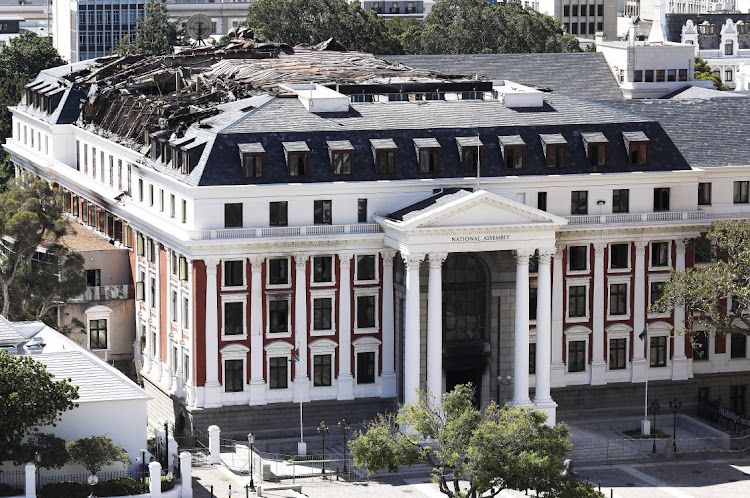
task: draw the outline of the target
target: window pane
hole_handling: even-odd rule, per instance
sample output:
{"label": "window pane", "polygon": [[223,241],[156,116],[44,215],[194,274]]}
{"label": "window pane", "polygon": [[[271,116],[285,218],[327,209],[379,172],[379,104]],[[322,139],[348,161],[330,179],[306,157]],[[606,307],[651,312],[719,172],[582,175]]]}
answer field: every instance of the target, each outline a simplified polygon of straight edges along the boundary
{"label": "window pane", "polygon": [[225,273],[224,284],[226,287],[235,286],[242,286],[244,282],[243,275],[243,261],[226,261],[224,264],[224,269]]}
{"label": "window pane", "polygon": [[273,285],[288,284],[288,259],[284,258],[282,259],[273,259],[269,260],[269,283]]}
{"label": "window pane", "polygon": [[693,361],[704,361],[710,358],[710,345],[708,333],[704,331],[699,331],[694,334],[693,339]]}
{"label": "window pane", "polygon": [[288,360],[286,357],[273,357],[269,359],[269,389],[282,389],[287,388],[288,384],[287,376]]}
{"label": "window pane", "polygon": [[622,369],[626,368],[626,338],[622,338],[618,339],[610,339],[610,345],[609,366],[610,370]]}
{"label": "window pane", "polygon": [[375,319],[375,296],[357,296],[357,328],[370,328],[375,327],[376,324]]}
{"label": "window pane", "polygon": [[568,345],[568,372],[581,372],[585,371],[586,359],[586,354],[585,349],[586,341],[570,341]]}
{"label": "window pane", "polygon": [[660,267],[668,265],[668,257],[669,243],[665,242],[660,242],[656,243],[653,243],[651,247],[652,252],[651,257],[651,265],[655,267]]}
{"label": "window pane", "polygon": [[670,188],[654,188],[654,211],[669,211],[669,200]]}
{"label": "window pane", "polygon": [[586,286],[571,286],[569,289],[569,317],[585,317],[587,308],[586,297]]}
{"label": "window pane", "polygon": [[613,190],[613,208],[612,206],[613,213],[625,213],[629,212],[629,191],[630,190],[626,189]]}
{"label": "window pane", "polygon": [[331,330],[332,298],[317,298],[313,300],[314,305],[313,330]]}
{"label": "window pane", "polygon": [[313,361],[314,365],[313,370],[313,386],[331,386],[331,368],[332,364],[331,355],[315,355]]}
{"label": "window pane", "polygon": [[629,266],[628,262],[629,260],[629,244],[611,244],[610,247],[610,269],[627,269]]}
{"label": "window pane", "polygon": [[239,335],[243,333],[243,311],[244,303],[240,302],[224,303],[224,314],[225,312],[224,323],[225,327],[224,332],[225,335]]}
{"label": "window pane", "polygon": [[587,246],[573,246],[569,248],[569,257],[570,261],[569,266],[571,271],[581,271],[587,269]]}
{"label": "window pane", "polygon": [[357,384],[370,384],[375,382],[375,353],[373,352],[357,353]]}
{"label": "window pane", "polygon": [[698,205],[711,205],[711,183],[708,182],[704,183],[699,183],[698,192]]}
{"label": "window pane", "polygon": [[269,303],[269,321],[270,319],[269,330],[270,333],[282,333],[288,331],[288,300],[271,300]]}
{"label": "window pane", "polygon": [[333,273],[332,268],[333,266],[332,257],[328,256],[322,257],[313,257],[313,282],[317,283],[332,282],[332,277]]}
{"label": "window pane", "polygon": [[610,287],[610,315],[623,315],[627,313],[627,284],[612,284]]}
{"label": "window pane", "polygon": [[731,358],[746,358],[746,342],[747,336],[736,333],[732,333],[731,336]]}
{"label": "window pane", "polygon": [[269,226],[287,226],[288,222],[287,217],[287,201],[282,201],[280,202],[271,202],[269,206],[270,210]]}
{"label": "window pane", "polygon": [[107,349],[107,319],[96,319],[89,321],[90,335],[90,349]]}
{"label": "window pane", "polygon": [[357,280],[375,280],[375,255],[364,255],[362,256],[357,256]]}
{"label": "window pane", "polygon": [[224,365],[224,384],[226,392],[239,392],[243,391],[244,382],[243,381],[243,360],[225,360]]}

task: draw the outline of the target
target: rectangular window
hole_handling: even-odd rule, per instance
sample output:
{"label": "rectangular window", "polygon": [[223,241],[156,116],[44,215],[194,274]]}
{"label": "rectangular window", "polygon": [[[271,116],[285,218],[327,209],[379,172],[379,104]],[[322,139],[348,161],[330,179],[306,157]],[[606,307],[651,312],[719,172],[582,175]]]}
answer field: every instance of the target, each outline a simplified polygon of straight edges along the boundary
{"label": "rectangular window", "polygon": [[575,5],[572,5],[572,15],[573,17],[577,17],[578,15],[579,6],[577,4],[573,4]]}
{"label": "rectangular window", "polygon": [[243,203],[228,203],[224,205],[224,217],[225,219],[224,224],[226,228],[243,227],[242,212]]}
{"label": "rectangular window", "polygon": [[569,296],[568,295],[569,303],[569,317],[585,317],[587,308],[586,293],[586,286],[570,286],[568,290]]}
{"label": "rectangular window", "polygon": [[730,385],[729,402],[729,408],[733,413],[744,416],[746,412],[746,397],[747,385]]}
{"label": "rectangular window", "polygon": [[315,298],[313,301],[313,308],[314,312],[313,321],[313,330],[328,330],[332,329],[332,298]]}
{"label": "rectangular window", "polygon": [[244,286],[243,265],[243,260],[235,260],[233,261],[224,261],[224,286],[229,287]]}
{"label": "rectangular window", "polygon": [[650,367],[665,367],[667,359],[667,336],[650,337]]}
{"label": "rectangular window", "polygon": [[157,243],[152,239],[148,239],[148,261],[152,263],[156,263],[156,249]]}
{"label": "rectangular window", "polygon": [[588,151],[589,165],[595,167],[606,166],[606,159],[607,145],[603,143],[593,143],[588,145]]}
{"label": "rectangular window", "polygon": [[654,188],[654,211],[668,211],[670,208],[670,188]]}
{"label": "rectangular window", "polygon": [[737,333],[731,333],[731,345],[730,358],[746,358],[746,342],[747,336]]}
{"label": "rectangular window", "polygon": [[569,266],[570,271],[583,271],[587,270],[588,266],[587,255],[587,246],[571,246],[568,248]]}
{"label": "rectangular window", "polygon": [[748,187],[750,182],[746,181],[735,181],[733,184],[733,200],[735,204],[744,203],[748,203],[749,199],[748,194]]}
{"label": "rectangular window", "polygon": [[609,358],[609,369],[614,370],[625,369],[627,357],[626,340],[625,338],[620,338],[618,339],[610,339]]}
{"label": "rectangular window", "polygon": [[182,199],[184,200],[181,200],[181,223],[183,223],[183,224],[187,222],[187,207],[186,200]]}
{"label": "rectangular window", "polygon": [[179,259],[179,271],[180,275],[179,276],[180,280],[185,281],[187,281],[189,276],[188,273],[188,263],[186,258],[182,256]]}
{"label": "rectangular window", "polygon": [[654,70],[648,69],[646,70],[645,71],[645,82],[654,82]]}
{"label": "rectangular window", "polygon": [[530,343],[529,346],[529,374],[535,374],[536,352],[536,343]]}
{"label": "rectangular window", "polygon": [[178,320],[178,296],[176,291],[171,291],[171,321],[175,324]]}
{"label": "rectangular window", "polygon": [[504,146],[504,163],[506,168],[513,169],[523,169],[524,147],[522,146]]}
{"label": "rectangular window", "polygon": [[286,389],[288,386],[288,359],[285,357],[271,357],[269,360],[269,389]]}
{"label": "rectangular window", "polygon": [[367,223],[368,219],[367,199],[358,199],[358,223]]}
{"label": "rectangular window", "polygon": [[375,303],[375,296],[369,295],[371,296],[357,296],[356,300],[357,310],[357,328],[372,328],[376,326],[375,314],[376,310]]}
{"label": "rectangular window", "polygon": [[277,202],[269,202],[269,225],[273,227],[273,226],[277,226],[284,227],[288,225],[287,212],[287,208],[288,204],[287,201],[281,201]]}
{"label": "rectangular window", "polygon": [[269,259],[269,284],[274,285],[281,285],[288,284],[289,273],[288,265],[289,263],[287,258]]}
{"label": "rectangular window", "polygon": [[552,168],[561,168],[565,166],[566,152],[566,144],[550,144],[546,146],[546,157],[547,167]]}
{"label": "rectangular window", "polygon": [[357,353],[357,384],[371,384],[375,382],[375,352],[365,352],[363,353]]}
{"label": "rectangular window", "polygon": [[361,281],[375,280],[376,276],[375,269],[375,255],[362,255],[356,257],[357,265],[356,280]]}
{"label": "rectangular window", "polygon": [[293,177],[302,177],[307,175],[309,158],[309,152],[303,152],[291,153],[288,154],[288,159],[289,175]]}
{"label": "rectangular window", "polygon": [[139,202],[143,202],[144,200],[144,190],[143,181],[142,179],[138,179],[139,198]]}
{"label": "rectangular window", "polygon": [[397,150],[393,149],[381,149],[376,151],[376,163],[377,173],[383,175],[396,174],[396,164]]}
{"label": "rectangular window", "polygon": [[156,307],[156,280],[153,276],[150,279],[150,306],[152,309]]}
{"label": "rectangular window", "polygon": [[463,172],[476,173],[477,171],[477,166],[480,160],[480,154],[479,147],[461,147],[461,151],[462,169]]}
{"label": "rectangular window", "polygon": [[563,14],[565,17],[569,17],[570,15],[570,5],[564,5],[563,8]]}
{"label": "rectangular window", "polygon": [[175,200],[175,196],[174,194],[170,194],[170,216],[171,218],[175,218],[176,205]]}
{"label": "rectangular window", "polygon": [[314,224],[319,225],[321,224],[328,225],[332,224],[332,200],[314,200]]}
{"label": "rectangular window", "polygon": [[571,215],[584,215],[588,214],[588,191],[572,191],[571,194]]}
{"label": "rectangular window", "polygon": [[537,207],[539,210],[546,211],[547,209],[547,192],[538,192],[537,199]]}
{"label": "rectangular window", "polygon": [[658,301],[662,296],[664,292],[665,282],[650,282],[650,297],[649,304],[652,305]]}
{"label": "rectangular window", "polygon": [[709,181],[705,183],[698,183],[698,205],[711,205],[711,201],[712,185]]}
{"label": "rectangular window", "polygon": [[243,176],[246,178],[262,178],[263,174],[263,166],[264,158],[263,154],[254,154],[242,153]]}
{"label": "rectangular window", "polygon": [[623,244],[610,244],[610,269],[625,269],[629,268],[629,246],[628,242]]}
{"label": "rectangular window", "polygon": [[638,142],[634,141],[629,143],[629,157],[631,165],[645,165],[648,160],[648,142],[642,141]]}
{"label": "rectangular window", "polygon": [[328,354],[329,355],[313,355],[313,386],[330,386],[332,385],[331,381],[332,375],[331,376],[332,366],[332,355]]}
{"label": "rectangular window", "polygon": [[634,82],[642,82],[643,80],[643,70],[635,70],[634,73]]}
{"label": "rectangular window", "polygon": [[243,360],[240,359],[224,360],[224,382],[225,392],[239,392],[243,391],[244,384],[243,379]]}
{"label": "rectangular window", "polygon": [[336,151],[331,153],[331,157],[333,168],[333,175],[350,175],[352,171],[353,156],[353,152],[349,151]]}
{"label": "rectangular window", "polygon": [[164,190],[163,189],[159,189],[159,206],[160,212],[164,212],[165,206],[164,194]]}
{"label": "rectangular window", "polygon": [[613,190],[612,211],[614,213],[629,213],[629,189],[617,189]]}
{"label": "rectangular window", "polygon": [[269,333],[283,333],[288,332],[288,322],[289,302],[285,299],[278,299],[269,301]]}
{"label": "rectangular window", "polygon": [[665,70],[656,70],[656,81],[659,82],[664,82],[665,80]]}
{"label": "rectangular window", "polygon": [[189,301],[187,297],[186,297],[184,298],[183,299],[183,317],[182,324],[183,328],[188,328],[189,324]]}
{"label": "rectangular window", "polygon": [[152,207],[154,206],[154,186],[153,184],[149,184],[149,206]]}
{"label": "rectangular window", "polygon": [[89,269],[91,270],[86,270],[87,286],[92,287],[100,286],[100,275],[101,269]]}
{"label": "rectangular window", "polygon": [[586,345],[586,341],[569,341],[568,346],[568,372],[584,372],[586,365],[586,353],[585,349]]}
{"label": "rectangular window", "polygon": [[692,340],[693,348],[693,361],[704,361],[710,359],[710,342],[708,333],[704,331],[698,331],[694,333]]}
{"label": "rectangular window", "polygon": [[651,244],[651,267],[664,267],[668,266],[669,260],[668,256],[669,246],[669,242],[655,242]]}
{"label": "rectangular window", "polygon": [[673,82],[676,81],[676,70],[674,69],[670,69],[668,70],[667,71],[667,81]]}
{"label": "rectangular window", "polygon": [[439,149],[429,149],[425,148],[419,150],[419,173],[432,173],[436,172],[439,166]]}
{"label": "rectangular window", "polygon": [[679,69],[679,81],[687,81],[688,74],[687,69]]}
{"label": "rectangular window", "polygon": [[110,187],[113,187],[114,181],[114,158],[111,156],[109,156],[109,183]]}
{"label": "rectangular window", "polygon": [[623,315],[627,314],[627,303],[628,299],[627,290],[627,284],[610,284],[610,297],[609,308],[610,315]]}
{"label": "rectangular window", "polygon": [[599,4],[598,6],[597,4],[597,16],[602,17],[604,16],[604,6],[603,4]]}
{"label": "rectangular window", "polygon": [[89,321],[90,339],[90,349],[108,349],[107,340],[107,319],[96,319]]}
{"label": "rectangular window", "polygon": [[333,281],[333,258],[330,256],[321,256],[317,257],[313,257],[313,283],[328,283]]}
{"label": "rectangular window", "polygon": [[243,334],[243,324],[244,316],[243,312],[244,302],[228,302],[224,304],[224,335],[239,335]]}

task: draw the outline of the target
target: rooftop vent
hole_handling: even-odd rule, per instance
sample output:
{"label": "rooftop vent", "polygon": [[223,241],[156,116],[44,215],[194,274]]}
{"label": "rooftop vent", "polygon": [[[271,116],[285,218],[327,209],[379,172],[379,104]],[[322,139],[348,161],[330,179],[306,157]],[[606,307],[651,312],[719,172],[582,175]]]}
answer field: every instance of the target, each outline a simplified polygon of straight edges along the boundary
{"label": "rooftop vent", "polygon": [[493,81],[493,89],[497,94],[500,101],[508,108],[522,108],[541,107],[544,105],[543,96],[543,92],[533,88],[515,83],[509,80]]}
{"label": "rooftop vent", "polygon": [[280,85],[281,89],[294,93],[309,112],[314,113],[348,112],[349,108],[350,98],[347,96],[323,86],[314,83],[305,84]]}

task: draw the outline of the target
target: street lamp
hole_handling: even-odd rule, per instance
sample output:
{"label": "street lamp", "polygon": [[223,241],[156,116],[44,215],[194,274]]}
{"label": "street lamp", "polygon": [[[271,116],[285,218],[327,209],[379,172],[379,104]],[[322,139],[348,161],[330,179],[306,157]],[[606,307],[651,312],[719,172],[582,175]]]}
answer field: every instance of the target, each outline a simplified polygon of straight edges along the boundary
{"label": "street lamp", "polygon": [[347,473],[348,450],[347,443],[347,434],[351,429],[351,423],[345,418],[338,423],[339,429],[343,432],[344,436],[344,450],[345,454],[344,465],[344,473]]}
{"label": "street lamp", "polygon": [[141,472],[141,474],[140,478],[142,484],[145,485],[146,465],[145,456],[146,450],[144,449],[140,449]]}
{"label": "street lamp", "polygon": [[325,437],[330,434],[330,429],[325,423],[325,421],[321,421],[320,425],[318,426],[317,431],[322,436],[323,440],[322,463],[322,473],[325,474]]}
{"label": "street lamp", "polygon": [[678,411],[681,406],[681,402],[676,399],[674,399],[668,403],[673,412],[673,451],[675,452],[677,451],[676,442],[676,416]]}
{"label": "street lamp", "polygon": [[252,491],[255,491],[254,480],[254,461],[253,448],[255,437],[255,435],[251,432],[247,435],[249,446],[250,470],[250,481],[249,486]]}
{"label": "street lamp", "polygon": [[661,407],[658,401],[655,400],[650,403],[649,410],[653,416],[653,422],[652,429],[654,436],[653,440],[652,453],[655,454],[656,452],[656,429],[655,422],[656,414],[661,412]]}
{"label": "street lamp", "polygon": [[40,464],[42,460],[42,456],[40,452],[36,451],[34,455],[34,460],[36,465],[37,483],[37,489],[41,488],[40,487]]}

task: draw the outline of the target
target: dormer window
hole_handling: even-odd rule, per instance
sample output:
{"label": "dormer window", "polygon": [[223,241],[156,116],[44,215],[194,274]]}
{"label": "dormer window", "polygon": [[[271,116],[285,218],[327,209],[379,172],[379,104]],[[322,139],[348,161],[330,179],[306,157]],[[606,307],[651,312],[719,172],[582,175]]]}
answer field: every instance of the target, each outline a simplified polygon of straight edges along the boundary
{"label": "dormer window", "polygon": [[595,132],[593,133],[581,133],[581,135],[588,160],[589,166],[596,167],[606,166],[607,158],[607,152],[608,140],[602,132]]}
{"label": "dormer window", "polygon": [[509,136],[500,136],[499,139],[504,161],[505,167],[511,169],[523,169],[525,143],[519,135],[511,135]]}
{"label": "dormer window", "polygon": [[483,100],[484,98],[484,92],[472,91],[470,92],[462,92],[461,95],[461,99],[464,100]]}
{"label": "dormer window", "polygon": [[419,173],[436,173],[439,167],[440,151],[441,147],[438,141],[433,138],[426,138],[422,139],[414,139],[415,148],[418,156],[419,168]]}
{"label": "dormer window", "polygon": [[543,148],[545,154],[547,167],[552,168],[561,168],[565,166],[566,153],[567,149],[567,142],[561,134],[544,134],[539,136],[542,142]]}
{"label": "dormer window", "polygon": [[725,55],[729,56],[733,55],[733,41],[730,40],[725,43]]}
{"label": "dormer window", "polygon": [[305,141],[301,141],[299,142],[284,142],[283,145],[286,157],[289,176],[294,177],[305,177],[308,173],[310,151]]}
{"label": "dormer window", "polygon": [[265,155],[265,150],[261,143],[248,143],[246,144],[238,144],[241,160],[243,176],[245,178],[262,178],[263,174],[264,159]]}
{"label": "dormer window", "polygon": [[354,148],[348,140],[344,140],[342,141],[328,141],[327,143],[329,151],[329,155],[334,175],[350,175],[352,172],[353,158]]}
{"label": "dormer window", "polygon": [[463,172],[476,174],[478,166],[481,160],[481,152],[483,148],[483,145],[479,136],[472,136],[468,137],[456,137],[456,141],[458,145],[461,160],[462,170]]}
{"label": "dormer window", "polygon": [[707,21],[705,21],[699,25],[700,30],[700,34],[705,35],[713,35],[714,33],[714,26]]}
{"label": "dormer window", "polygon": [[648,150],[649,138],[642,132],[623,132],[623,136],[626,148],[628,152],[629,162],[630,165],[643,165],[647,164],[648,158]]}
{"label": "dormer window", "polygon": [[371,143],[377,174],[384,175],[391,175],[396,173],[397,159],[397,152],[398,150],[395,143],[392,139],[370,139]]}

